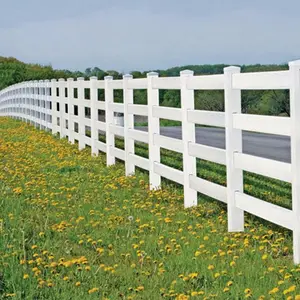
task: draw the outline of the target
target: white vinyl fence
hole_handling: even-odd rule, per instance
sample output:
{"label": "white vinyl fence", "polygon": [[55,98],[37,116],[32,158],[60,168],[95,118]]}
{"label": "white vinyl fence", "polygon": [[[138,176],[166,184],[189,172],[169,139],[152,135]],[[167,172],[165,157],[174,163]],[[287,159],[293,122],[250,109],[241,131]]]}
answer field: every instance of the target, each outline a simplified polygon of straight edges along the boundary
{"label": "white vinyl fence", "polygon": [[[147,78],[133,79],[131,75],[125,75],[122,80],[114,80],[109,75],[102,81],[92,76],[87,82],[83,78],[26,82],[14,85],[0,91],[0,116],[9,116],[26,121],[42,129],[51,130],[53,134],[59,133],[61,137],[67,137],[71,143],[78,141],[79,149],[83,149],[87,145],[91,146],[92,154],[97,155],[99,151],[106,152],[107,166],[115,164],[115,158],[125,161],[126,175],[134,174],[136,166],[149,171],[150,189],[160,188],[162,176],[184,186],[184,207],[197,206],[197,191],[228,204],[228,230],[232,232],[244,230],[244,211],[289,229],[293,231],[294,263],[300,263],[300,60],[289,63],[289,71],[249,73],[240,73],[240,68],[232,66],[224,69],[224,74],[204,76],[193,76],[193,72],[188,70],[181,72],[179,77],[159,77],[157,73],[149,72]],[[241,113],[241,90],[268,90],[271,89],[290,89],[290,117],[261,116]],[[243,170],[278,179],[292,184],[292,210],[269,203],[243,193]],[[289,136],[291,137],[291,164],[245,154],[242,151],[242,130]],[[225,112],[200,111],[194,109],[194,90],[225,90]],[[195,124],[225,127],[226,137],[226,150],[202,145],[195,142]],[[225,165],[227,169],[227,188],[196,176],[196,157]],[[182,141],[160,135],[159,118],[182,121]],[[160,147],[183,153],[183,172],[160,163]],[[181,91],[181,108],[159,107],[159,89],[175,89]],[[147,89],[148,105],[133,105],[133,92],[138,89]],[[134,140],[149,144],[149,159],[138,156],[134,153]],[[134,129],[134,115],[148,116],[148,133]],[[123,89],[124,103],[114,103],[114,89]],[[114,120],[114,112],[124,113],[124,127],[115,125]],[[115,135],[125,137],[125,150],[115,148]],[[106,131],[106,144],[98,140],[99,131]],[[106,123],[99,120],[99,110],[105,110]],[[105,99],[98,100],[98,89],[104,90]],[[85,100],[85,89],[89,90],[90,98]],[[87,126],[91,131],[91,137],[85,136]]]}

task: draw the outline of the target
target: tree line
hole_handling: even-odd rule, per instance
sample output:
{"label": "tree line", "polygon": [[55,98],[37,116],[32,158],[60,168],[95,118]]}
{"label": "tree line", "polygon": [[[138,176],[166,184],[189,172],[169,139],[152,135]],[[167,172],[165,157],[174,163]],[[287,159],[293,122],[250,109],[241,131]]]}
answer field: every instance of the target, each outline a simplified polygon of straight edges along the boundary
{"label": "tree line", "polygon": [[[0,57],[0,90],[10,85],[25,81],[36,80],[83,77],[87,79],[92,76],[96,76],[99,80],[103,80],[105,76],[112,76],[116,79],[122,79],[123,74],[114,70],[103,70],[97,67],[88,68],[84,71],[57,70],[48,65],[30,64],[22,62],[12,57]],[[242,112],[247,113],[273,115],[290,115],[289,100],[289,90],[260,90],[258,91],[242,91]],[[224,111],[224,91],[195,91],[195,108],[203,110]],[[201,75],[222,74],[224,67],[229,66],[224,64],[216,64],[214,65],[188,65],[179,67],[175,67],[164,70],[151,70],[159,73],[159,77],[164,77],[179,76],[180,71],[186,69],[193,70],[195,75]],[[180,91],[176,90],[160,90],[160,105],[165,106],[180,107]],[[255,65],[241,65],[241,72],[254,72],[271,71],[288,70],[288,64],[281,64],[265,65],[257,64]],[[138,104],[147,104],[147,92],[144,90],[134,90],[134,101]],[[133,78],[145,78],[149,71],[131,71]],[[115,90],[115,102],[122,102],[123,94],[121,90]]]}

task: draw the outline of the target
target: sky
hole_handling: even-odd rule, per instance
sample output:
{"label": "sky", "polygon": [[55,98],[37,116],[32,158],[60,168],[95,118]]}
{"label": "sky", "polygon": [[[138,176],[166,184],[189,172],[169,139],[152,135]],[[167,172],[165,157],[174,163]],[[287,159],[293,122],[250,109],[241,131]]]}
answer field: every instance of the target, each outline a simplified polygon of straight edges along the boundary
{"label": "sky", "polygon": [[0,22],[0,56],[12,56],[25,62],[44,64],[51,64],[55,69],[84,70],[89,67],[98,67],[105,70],[116,70],[123,73],[138,70],[142,71],[160,69],[191,64],[252,64],[259,63],[264,64],[283,63],[300,58],[300,0],[104,0],[0,0],[1,15]]}

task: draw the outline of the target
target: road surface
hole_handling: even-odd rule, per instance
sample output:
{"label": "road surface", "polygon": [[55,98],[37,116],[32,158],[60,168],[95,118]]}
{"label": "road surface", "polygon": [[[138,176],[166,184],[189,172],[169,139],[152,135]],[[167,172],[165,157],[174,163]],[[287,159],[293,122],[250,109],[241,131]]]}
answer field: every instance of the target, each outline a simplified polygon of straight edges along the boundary
{"label": "road surface", "polygon": [[[243,132],[243,151],[244,153],[267,158],[285,162],[291,162],[290,143],[290,137],[284,136],[275,135],[258,133],[247,132]],[[225,149],[225,134],[224,129],[218,128],[200,127],[196,127],[196,143],[203,144],[209,146],[221,148]],[[160,134],[166,136],[181,139],[182,137],[181,127],[177,127],[160,127]],[[148,130],[147,127],[138,127],[135,129],[146,131]]]}

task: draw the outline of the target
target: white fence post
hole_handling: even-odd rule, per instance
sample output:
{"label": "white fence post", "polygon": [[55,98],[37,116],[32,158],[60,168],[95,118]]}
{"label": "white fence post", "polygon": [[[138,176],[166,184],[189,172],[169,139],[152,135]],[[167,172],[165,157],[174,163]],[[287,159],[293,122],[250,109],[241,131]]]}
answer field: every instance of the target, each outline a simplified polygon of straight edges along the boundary
{"label": "white fence post", "polygon": [[134,140],[129,138],[128,135],[128,130],[130,129],[134,129],[134,115],[128,113],[128,106],[129,104],[133,104],[133,89],[129,89],[128,86],[128,80],[132,79],[133,75],[127,74],[123,76],[123,88],[124,110],[124,131],[125,153],[125,170],[126,176],[131,175],[135,173],[135,165],[130,161],[129,156],[130,154],[134,154]]}
{"label": "white fence post", "polygon": [[92,76],[94,77],[90,77],[90,87],[91,115],[91,149],[92,155],[93,155],[97,156],[99,151],[98,151],[96,143],[98,140],[98,130],[96,124],[98,117],[98,111],[96,106],[98,99],[97,80],[97,76]]}
{"label": "white fence post", "polygon": [[291,157],[292,179],[292,208],[295,218],[294,222],[293,237],[293,253],[295,265],[300,263],[300,132],[299,128],[300,116],[300,60],[289,63],[289,67],[291,75],[290,102],[291,133]]}
{"label": "white fence post", "polygon": [[160,125],[159,118],[153,117],[153,106],[159,106],[159,90],[154,88],[153,87],[153,79],[158,77],[158,73],[154,72],[147,73],[148,83],[147,93],[148,105],[148,121],[149,149],[149,171],[150,189],[156,189],[160,188],[161,184],[161,176],[154,172],[154,163],[156,162],[160,163],[160,147],[154,144],[154,134],[160,134]]}
{"label": "white fence post", "polygon": [[111,88],[109,83],[113,80],[113,76],[107,76],[103,79],[105,79],[105,109],[106,129],[106,152],[107,166],[114,165],[115,163],[115,158],[112,154],[111,151],[111,147],[115,147],[115,138],[114,134],[110,132],[110,125],[112,125],[114,120],[114,114],[112,110],[110,110],[109,104],[112,103],[114,98],[113,89]]}
{"label": "white fence post", "polygon": [[57,104],[56,87],[56,79],[52,79],[51,82],[51,89],[52,107],[52,134],[56,134],[58,132],[57,129]]}
{"label": "white fence post", "polygon": [[190,187],[190,175],[196,176],[196,158],[189,155],[189,143],[195,143],[195,124],[188,122],[187,116],[188,110],[194,110],[194,90],[188,90],[186,86],[187,82],[189,78],[193,77],[194,72],[190,70],[185,70],[180,72],[181,84],[181,100],[182,122],[182,129],[183,151],[184,192],[184,207],[186,208],[191,207],[197,205],[197,191],[191,188]]}
{"label": "white fence post", "polygon": [[84,121],[85,117],[84,100],[84,78],[82,77],[77,78],[77,80],[78,85],[77,92],[78,99],[77,103],[78,107],[78,124],[79,140],[78,142],[79,150],[81,150],[85,148],[84,135],[85,137],[85,126]]}
{"label": "white fence post", "polygon": [[74,79],[72,78],[68,78],[67,81],[68,100],[68,139],[70,143],[74,144],[74,121],[73,117],[74,111],[74,90],[73,85]]}
{"label": "white fence post", "polygon": [[65,131],[65,121],[64,114],[65,104],[64,100],[65,96],[65,79],[61,78],[60,78],[58,83],[59,89],[59,99],[58,99],[60,111],[59,113],[60,117],[60,138],[64,138],[66,136]]}
{"label": "white fence post", "polygon": [[225,100],[225,122],[226,144],[227,187],[227,200],[228,222],[228,232],[244,231],[244,211],[236,207],[235,202],[235,191],[243,192],[243,170],[235,168],[234,161],[234,152],[242,152],[242,130],[233,128],[233,113],[241,113],[241,90],[233,89],[232,84],[232,78],[233,74],[240,73],[240,67],[231,66],[231,67],[224,68],[225,84],[224,90]]}

